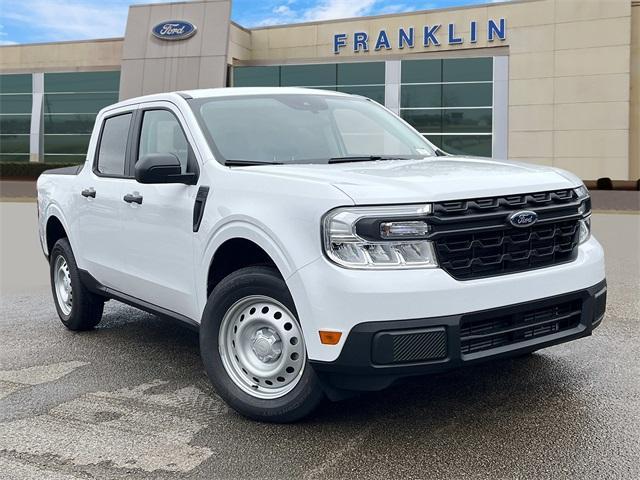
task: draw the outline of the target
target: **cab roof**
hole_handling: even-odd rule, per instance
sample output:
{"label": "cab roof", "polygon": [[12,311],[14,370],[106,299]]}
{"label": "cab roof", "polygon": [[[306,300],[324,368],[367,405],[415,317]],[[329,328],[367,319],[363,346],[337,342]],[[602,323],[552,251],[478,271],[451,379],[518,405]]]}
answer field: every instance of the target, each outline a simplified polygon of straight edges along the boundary
{"label": "cab roof", "polygon": [[200,89],[178,91],[154,94],[130,98],[103,108],[100,113],[106,112],[123,107],[144,103],[159,101],[171,101],[175,103],[181,99],[196,98],[210,98],[235,96],[299,94],[314,95],[347,96],[351,96],[348,94],[334,91],[297,87],[226,87],[222,88]]}

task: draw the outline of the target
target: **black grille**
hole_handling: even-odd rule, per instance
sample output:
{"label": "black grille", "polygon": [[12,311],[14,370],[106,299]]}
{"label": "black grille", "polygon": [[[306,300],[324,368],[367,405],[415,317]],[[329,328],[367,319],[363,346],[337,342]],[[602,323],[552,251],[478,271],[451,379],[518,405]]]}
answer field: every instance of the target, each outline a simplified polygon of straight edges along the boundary
{"label": "black grille", "polygon": [[[434,242],[436,253],[440,266],[456,279],[464,280],[511,273],[568,262],[576,259],[579,236],[579,202],[572,189],[556,191],[436,203],[433,207],[431,238]],[[509,215],[520,210],[533,210],[538,216],[538,222],[529,228],[515,227],[509,223]]]}
{"label": "black grille", "polygon": [[542,337],[571,329],[576,327],[580,324],[582,300],[575,300],[554,305],[542,307],[523,312],[486,318],[486,316],[470,315],[462,318],[460,325],[461,354],[470,354],[489,350],[514,344],[531,339]]}

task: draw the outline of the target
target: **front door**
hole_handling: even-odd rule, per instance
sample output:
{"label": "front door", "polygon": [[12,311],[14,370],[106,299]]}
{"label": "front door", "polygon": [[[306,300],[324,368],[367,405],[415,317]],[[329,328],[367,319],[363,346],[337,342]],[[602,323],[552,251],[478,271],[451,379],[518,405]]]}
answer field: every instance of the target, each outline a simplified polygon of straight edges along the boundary
{"label": "front door", "polygon": [[[124,268],[126,283],[124,292],[153,305],[196,319],[193,243],[193,211],[197,187],[181,184],[142,184],[130,179],[126,184],[126,194],[139,201],[125,202],[123,220],[126,243]],[[180,119],[182,114],[171,104],[166,102],[157,102],[139,109],[132,147],[132,162],[151,154],[174,154],[179,158],[184,173],[198,171],[197,161]]]}

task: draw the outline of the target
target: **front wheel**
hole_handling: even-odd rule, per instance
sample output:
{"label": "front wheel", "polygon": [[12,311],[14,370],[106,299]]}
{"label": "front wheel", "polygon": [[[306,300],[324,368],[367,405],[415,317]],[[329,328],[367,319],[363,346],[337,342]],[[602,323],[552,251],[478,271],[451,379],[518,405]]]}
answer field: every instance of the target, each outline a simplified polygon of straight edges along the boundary
{"label": "front wheel", "polygon": [[313,369],[308,365],[303,332],[298,321],[293,301],[284,281],[275,269],[267,267],[248,267],[233,273],[221,281],[211,294],[204,312],[200,332],[201,355],[208,375],[218,392],[230,406],[243,415],[257,420],[275,422],[293,422],[309,414],[321,401],[324,397],[320,383]]}

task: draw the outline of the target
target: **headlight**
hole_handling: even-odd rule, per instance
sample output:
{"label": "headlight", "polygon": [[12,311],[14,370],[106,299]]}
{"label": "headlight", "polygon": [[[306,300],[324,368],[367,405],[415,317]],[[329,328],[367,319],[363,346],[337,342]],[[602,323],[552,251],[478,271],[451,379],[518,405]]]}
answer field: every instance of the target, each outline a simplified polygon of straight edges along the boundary
{"label": "headlight", "polygon": [[591,230],[591,221],[590,217],[588,217],[579,221],[579,243],[581,244],[585,242],[590,238]]}
{"label": "headlight", "polygon": [[437,266],[432,243],[426,239],[429,227],[425,216],[430,213],[430,205],[408,205],[404,206],[357,207],[338,208],[327,213],[323,219],[323,241],[326,254],[334,263],[347,268],[372,269],[432,268]]}
{"label": "headlight", "polygon": [[574,190],[578,198],[581,202],[578,209],[578,213],[583,217],[579,222],[579,244],[586,242],[590,238],[591,230],[591,201],[589,193],[586,187],[583,185]]}

